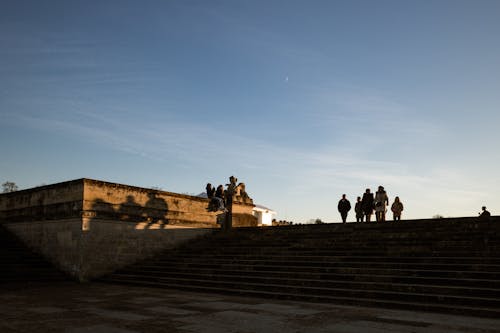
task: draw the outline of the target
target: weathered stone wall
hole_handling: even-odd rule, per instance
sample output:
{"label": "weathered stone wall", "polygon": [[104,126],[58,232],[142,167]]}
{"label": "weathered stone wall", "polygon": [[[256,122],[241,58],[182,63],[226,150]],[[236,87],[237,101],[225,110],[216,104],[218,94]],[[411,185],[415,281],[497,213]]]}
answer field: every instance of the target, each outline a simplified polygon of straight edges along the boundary
{"label": "weathered stone wall", "polygon": [[254,205],[252,204],[235,202],[233,203],[232,212],[233,216],[232,217],[232,227],[258,227],[258,218],[252,214]]}
{"label": "weathered stone wall", "polygon": [[189,240],[208,234],[214,230],[209,228],[184,228],[176,226],[166,226],[160,229],[137,229],[135,223],[127,222],[118,222],[110,220],[103,220],[95,219],[92,223],[90,230],[86,232],[84,231],[81,238],[81,252],[79,278],[81,280],[89,280],[114,271],[118,268],[125,266],[152,256],[168,249],[172,249]]}
{"label": "weathered stone wall", "polygon": [[73,218],[71,219],[49,220],[8,223],[3,224],[30,248],[39,253],[61,270],[80,280],[79,274],[81,263],[82,248],[81,243],[81,218]]}
{"label": "weathered stone wall", "polygon": [[72,181],[20,191],[0,195],[0,222],[13,232],[31,248],[42,255],[69,274],[82,281],[94,278],[155,254],[160,251],[175,247],[190,239],[206,234],[218,227],[215,213],[207,213],[206,208],[208,203],[207,199],[190,196],[123,185],[85,179]]}
{"label": "weathered stone wall", "polygon": [[43,256],[69,274],[76,276],[79,268],[81,233],[81,215],[83,200],[83,180],[77,180],[4,194],[0,194],[0,223],[3,224],[29,247]]}
{"label": "weathered stone wall", "polygon": [[208,203],[207,199],[191,196],[162,191],[86,179],[84,179],[84,190],[83,211],[86,212],[87,217],[137,223],[137,229],[158,228],[167,225],[214,228],[218,226],[216,222],[216,214],[206,210]]}
{"label": "weathered stone wall", "polygon": [[9,222],[20,222],[63,219],[72,218],[79,218],[82,209],[83,197],[83,179],[72,181],[8,193],[0,194],[0,223]]}
{"label": "weathered stone wall", "polygon": [[164,250],[173,248],[191,239],[207,234],[214,229],[204,228],[185,228],[168,226],[162,229],[136,229],[135,223],[94,219],[92,223],[92,228],[87,231],[81,230],[81,219],[68,219],[66,220],[35,221],[4,224],[8,229],[21,239],[24,243],[37,252],[41,254],[60,269],[80,281],[86,281],[114,271],[119,268],[154,255]]}

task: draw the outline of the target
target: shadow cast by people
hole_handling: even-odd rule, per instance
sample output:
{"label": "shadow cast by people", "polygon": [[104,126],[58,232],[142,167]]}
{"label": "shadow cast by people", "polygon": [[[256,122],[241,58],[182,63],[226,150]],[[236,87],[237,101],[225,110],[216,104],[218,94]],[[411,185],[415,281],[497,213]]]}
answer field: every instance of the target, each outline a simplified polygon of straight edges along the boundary
{"label": "shadow cast by people", "polygon": [[138,230],[151,229],[165,229],[168,224],[168,203],[163,199],[158,197],[156,193],[148,193],[148,199],[143,206],[138,203],[133,195],[128,195],[125,201],[118,205],[107,202],[99,197],[92,202],[91,210],[84,214],[90,219],[89,221],[100,219],[119,221],[135,224],[134,229]]}
{"label": "shadow cast by people", "polygon": [[153,226],[158,225],[164,228],[168,223],[168,219],[166,218],[168,211],[168,206],[167,202],[163,199],[157,197],[156,193],[148,193],[148,200],[145,204],[144,208],[145,216],[148,222],[146,229],[150,229]]}

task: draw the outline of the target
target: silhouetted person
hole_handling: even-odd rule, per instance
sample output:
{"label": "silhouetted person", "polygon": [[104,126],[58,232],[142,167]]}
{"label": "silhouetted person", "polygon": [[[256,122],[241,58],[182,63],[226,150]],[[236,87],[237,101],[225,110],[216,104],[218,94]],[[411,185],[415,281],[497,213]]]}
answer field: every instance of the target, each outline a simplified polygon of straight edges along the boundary
{"label": "silhouetted person", "polygon": [[341,199],[338,204],[338,210],[340,213],[343,223],[346,223],[347,215],[351,208],[351,206],[350,202],[346,199],[346,195],[344,194],[343,194]]}
{"label": "silhouetted person", "polygon": [[386,206],[389,204],[389,200],[385,190],[383,186],[378,186],[378,190],[375,194],[374,203],[375,201],[375,208],[376,218],[377,222],[385,222]]}
{"label": "silhouetted person", "polygon": [[491,215],[489,211],[487,211],[485,206],[483,206],[482,209],[482,211],[479,216],[481,218],[479,219],[486,220],[490,220]]}
{"label": "silhouetted person", "polygon": [[212,198],[213,206],[213,210],[211,211],[222,211],[225,209],[224,202],[224,190],[223,185],[219,185],[215,191],[214,197]]}
{"label": "silhouetted person", "polygon": [[230,206],[232,204],[234,197],[237,193],[237,178],[233,176],[231,176],[230,178],[229,176],[230,183],[225,185],[227,186],[227,188],[225,192],[225,194],[226,206]]}
{"label": "silhouetted person", "polygon": [[370,222],[374,207],[374,197],[373,193],[370,192],[370,189],[366,189],[361,202],[362,209],[364,214],[366,218],[366,222]]}
{"label": "silhouetted person", "polygon": [[230,176],[229,179],[230,180],[229,184],[226,184],[227,188],[224,194],[225,195],[226,211],[226,217],[225,222],[223,228],[226,231],[231,229],[232,227],[232,213],[233,201],[235,198],[237,194],[237,178],[233,176]]}
{"label": "silhouetted person", "polygon": [[394,201],[391,207],[391,211],[393,212],[393,220],[396,221],[400,221],[401,219],[401,214],[404,208],[398,196],[396,196]]}
{"label": "silhouetted person", "polygon": [[206,188],[207,197],[208,199],[212,199],[214,197],[216,189],[215,191],[215,188],[209,183],[207,183]]}
{"label": "silhouetted person", "polygon": [[216,189],[209,183],[207,183],[206,187],[206,191],[207,197],[209,200],[209,202],[207,210],[211,212],[214,212],[218,210],[219,206],[219,199],[218,201],[215,197]]}
{"label": "silhouetted person", "polygon": [[359,222],[363,222],[364,213],[363,211],[361,197],[358,196],[357,199],[354,210],[355,210],[356,217],[356,221]]}
{"label": "silhouetted person", "polygon": [[215,193],[215,197],[222,199],[224,199],[224,189],[223,185],[219,185],[216,190]]}

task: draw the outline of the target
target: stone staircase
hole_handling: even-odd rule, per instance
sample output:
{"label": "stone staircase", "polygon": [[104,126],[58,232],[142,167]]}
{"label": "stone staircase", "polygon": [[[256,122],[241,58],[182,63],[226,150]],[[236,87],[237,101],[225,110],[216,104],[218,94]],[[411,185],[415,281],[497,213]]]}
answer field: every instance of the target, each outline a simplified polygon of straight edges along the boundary
{"label": "stone staircase", "polygon": [[427,220],[409,220],[401,222],[330,224],[258,228],[238,228],[226,233],[218,232],[151,259],[123,269],[101,279],[102,281],[218,293],[249,295],[352,305],[397,308],[493,317],[500,317],[500,217],[494,217],[488,223],[474,218]]}
{"label": "stone staircase", "polygon": [[68,280],[66,276],[55,268],[42,257],[28,249],[16,236],[7,230],[4,226],[0,225],[0,289],[10,289],[18,287],[23,288],[32,283],[59,282]]}

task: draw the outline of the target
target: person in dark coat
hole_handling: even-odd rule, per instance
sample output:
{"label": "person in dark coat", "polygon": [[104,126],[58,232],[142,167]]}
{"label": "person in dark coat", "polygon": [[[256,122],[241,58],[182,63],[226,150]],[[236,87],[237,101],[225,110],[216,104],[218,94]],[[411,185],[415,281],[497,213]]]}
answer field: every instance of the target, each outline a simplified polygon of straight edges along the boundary
{"label": "person in dark coat", "polygon": [[359,222],[363,222],[364,215],[362,207],[362,204],[361,197],[358,196],[357,199],[354,210],[355,210],[356,217],[356,221]]}
{"label": "person in dark coat", "polygon": [[366,218],[365,219],[366,222],[370,222],[374,207],[374,197],[373,193],[370,192],[370,189],[366,189],[365,193],[363,195],[362,202],[361,204],[363,212]]}
{"label": "person in dark coat", "polygon": [[338,211],[340,212],[342,219],[343,223],[346,223],[347,215],[351,208],[351,206],[350,202],[346,199],[346,195],[344,194],[343,194],[341,199],[338,204]]}

